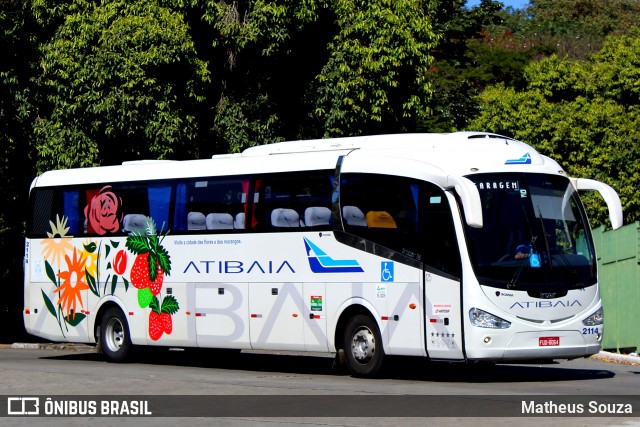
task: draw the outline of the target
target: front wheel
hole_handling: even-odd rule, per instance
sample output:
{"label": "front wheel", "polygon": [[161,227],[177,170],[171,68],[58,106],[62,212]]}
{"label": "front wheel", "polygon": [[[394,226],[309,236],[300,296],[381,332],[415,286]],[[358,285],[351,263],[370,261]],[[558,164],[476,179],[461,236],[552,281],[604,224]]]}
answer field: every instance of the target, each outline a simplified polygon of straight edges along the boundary
{"label": "front wheel", "polygon": [[354,376],[369,378],[375,376],[381,367],[384,357],[384,353],[380,331],[376,323],[371,317],[361,314],[353,317],[349,320],[346,329],[344,347],[346,363],[349,370]]}
{"label": "front wheel", "polygon": [[123,362],[131,352],[133,346],[132,345],[127,321],[122,311],[118,308],[112,307],[107,310],[101,320],[100,345],[103,352],[108,361],[113,362]]}

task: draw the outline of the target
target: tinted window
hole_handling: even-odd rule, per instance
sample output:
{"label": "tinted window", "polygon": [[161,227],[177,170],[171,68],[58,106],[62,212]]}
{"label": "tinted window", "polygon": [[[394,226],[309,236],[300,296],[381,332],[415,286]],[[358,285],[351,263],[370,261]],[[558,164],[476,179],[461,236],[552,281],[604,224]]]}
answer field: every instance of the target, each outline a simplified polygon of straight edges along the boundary
{"label": "tinted window", "polygon": [[345,231],[384,246],[454,276],[459,276],[461,269],[457,243],[450,208],[445,194],[440,188],[432,184],[404,177],[370,174],[345,173],[341,175],[340,190],[340,201]]}

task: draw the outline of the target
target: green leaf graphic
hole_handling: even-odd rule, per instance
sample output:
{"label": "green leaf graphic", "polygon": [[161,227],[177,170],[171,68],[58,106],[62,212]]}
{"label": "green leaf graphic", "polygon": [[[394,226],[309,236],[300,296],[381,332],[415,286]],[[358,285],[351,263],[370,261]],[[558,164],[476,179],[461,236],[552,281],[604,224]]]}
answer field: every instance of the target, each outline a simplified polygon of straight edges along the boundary
{"label": "green leaf graphic", "polygon": [[161,313],[160,308],[159,300],[158,300],[157,296],[153,296],[151,301],[149,305],[149,309],[150,307],[151,309],[159,314]]}
{"label": "green leaf graphic", "polygon": [[116,275],[115,274],[112,278],[111,285],[111,295],[113,295],[114,294],[116,289],[118,276]]}
{"label": "green leaf graphic", "polygon": [[126,244],[126,248],[136,255],[145,253],[149,252],[150,248],[147,236],[132,235],[127,238]]}
{"label": "green leaf graphic", "polygon": [[150,253],[149,251],[148,260],[147,258],[148,263],[149,277],[152,282],[156,280],[157,274],[157,263],[156,256],[152,250]]}
{"label": "green leaf graphic", "polygon": [[64,317],[65,322],[71,326],[77,326],[80,322],[86,318],[86,315],[82,313],[75,313],[74,317],[71,313],[68,317]]}
{"label": "green leaf graphic", "polygon": [[90,242],[90,243],[83,245],[85,250],[86,251],[90,253],[95,253],[97,246],[95,242]]}
{"label": "green leaf graphic", "polygon": [[179,305],[177,301],[173,295],[168,295],[163,299],[162,303],[161,312],[170,314],[171,315],[175,314],[179,309]]}
{"label": "green leaf graphic", "polygon": [[160,246],[159,246],[157,250],[157,255],[160,266],[166,275],[168,276],[170,275],[171,267],[170,257],[168,253],[164,247]]}
{"label": "green leaf graphic", "polygon": [[57,282],[55,273],[48,261],[45,260],[45,267],[47,275],[49,278],[53,283],[53,284],[57,286]]}
{"label": "green leaf graphic", "polygon": [[47,307],[48,311],[55,317],[57,317],[56,310],[53,304],[49,298],[45,293],[44,290],[41,290],[43,298]]}
{"label": "green leaf graphic", "polygon": [[96,279],[90,274],[87,271],[85,267],[85,276],[87,280],[87,282],[90,288],[91,292],[97,296],[100,296],[98,291]]}

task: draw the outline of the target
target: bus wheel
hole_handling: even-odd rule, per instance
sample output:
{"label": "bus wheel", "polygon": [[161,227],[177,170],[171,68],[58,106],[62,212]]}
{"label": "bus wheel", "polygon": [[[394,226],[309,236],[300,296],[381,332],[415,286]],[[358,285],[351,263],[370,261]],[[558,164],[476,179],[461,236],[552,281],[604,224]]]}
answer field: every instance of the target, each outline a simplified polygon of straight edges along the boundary
{"label": "bus wheel", "polygon": [[382,347],[382,339],[377,325],[371,317],[360,314],[351,318],[348,323],[346,329],[344,346],[346,363],[349,370],[354,376],[371,378],[376,375],[382,364],[384,356],[384,351]]}
{"label": "bus wheel", "polygon": [[125,360],[131,351],[132,347],[127,321],[122,311],[118,308],[112,307],[106,311],[101,320],[100,346],[108,361],[113,362],[121,362]]}

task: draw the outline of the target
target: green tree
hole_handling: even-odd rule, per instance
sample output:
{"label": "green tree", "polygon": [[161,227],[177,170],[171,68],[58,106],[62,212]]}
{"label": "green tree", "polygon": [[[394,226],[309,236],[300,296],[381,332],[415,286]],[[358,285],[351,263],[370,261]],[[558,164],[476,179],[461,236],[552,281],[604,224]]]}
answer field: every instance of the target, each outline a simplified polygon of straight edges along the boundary
{"label": "green tree", "polygon": [[210,125],[211,139],[217,141],[217,152],[238,152],[249,146],[305,136],[305,123],[309,109],[305,102],[305,95],[310,83],[321,68],[326,58],[328,35],[332,29],[331,25],[323,26],[328,11],[325,2],[310,0],[306,1],[284,0],[273,1],[259,0],[242,2],[213,0],[204,2],[194,1],[194,17],[202,18],[202,23],[198,24],[192,19],[193,28],[198,28],[199,50],[208,51],[209,63],[213,79],[208,99],[212,119]]}
{"label": "green tree", "polygon": [[189,31],[182,14],[151,1],[143,0],[135,2],[114,1],[97,4],[81,2],[73,3],[52,38],[42,46],[41,74],[38,79],[39,90],[46,96],[41,116],[34,124],[39,169],[110,164],[126,159],[149,158],[176,158],[197,154],[199,104],[203,99],[204,85],[209,79],[206,63],[197,58]]}
{"label": "green tree", "polygon": [[455,131],[466,127],[469,119],[478,114],[479,106],[476,97],[488,85],[502,82],[509,86],[520,87],[523,83],[523,70],[532,58],[538,54],[538,48],[520,44],[514,38],[512,28],[526,27],[526,17],[522,11],[515,11],[510,8],[504,10],[501,2],[490,0],[484,0],[474,7],[465,9],[463,0],[441,1],[436,16],[436,32],[442,36],[440,42],[434,50],[435,61],[430,69],[429,78],[436,94],[431,103],[433,114],[423,118],[421,129],[433,132]]}
{"label": "green tree", "polygon": [[32,85],[31,80],[37,71],[34,65],[37,60],[37,37],[33,30],[35,26],[28,5],[20,1],[3,1],[0,5],[0,44],[3,54],[0,64],[0,152],[0,203],[3,207],[0,211],[0,245],[3,249],[3,256],[0,262],[0,277],[4,286],[3,298],[0,302],[0,322],[7,326],[0,331],[0,342],[22,338],[19,334],[23,331],[21,313],[23,308],[22,299],[22,258],[24,254],[24,233],[29,185],[33,175],[30,158],[31,123],[35,114]]}
{"label": "green tree", "polygon": [[[558,161],[571,176],[594,178],[606,182],[618,191],[622,201],[626,222],[640,220],[640,165],[637,161],[640,156],[640,91],[637,83],[640,64],[640,29],[635,28],[627,35],[608,38],[602,49],[589,60],[561,59],[555,56],[530,64],[526,71],[527,86],[522,91],[498,85],[487,89],[481,96],[481,114],[471,122],[470,128],[487,130],[516,138],[532,144],[540,151]],[[592,219],[596,225],[607,223],[605,206],[595,195],[588,195],[585,199]]]}
{"label": "green tree", "polygon": [[417,121],[428,112],[428,104],[432,91],[426,76],[432,60],[431,50],[438,41],[430,18],[435,2],[414,0],[380,0],[365,2],[350,0],[334,1],[334,12],[337,18],[338,31],[329,45],[330,57],[317,79],[315,109],[313,113],[319,123],[324,136],[349,135],[412,130],[417,127]]}
{"label": "green tree", "polygon": [[568,56],[575,58],[585,58],[601,48],[605,38],[609,35],[620,35],[626,33],[629,28],[638,25],[638,17],[640,13],[640,0],[577,0],[573,1],[557,0],[531,0],[530,5],[526,11],[529,17],[528,25],[523,32],[526,38],[535,43],[554,46],[561,57]]}

